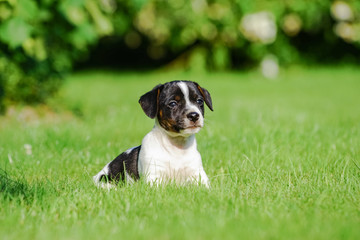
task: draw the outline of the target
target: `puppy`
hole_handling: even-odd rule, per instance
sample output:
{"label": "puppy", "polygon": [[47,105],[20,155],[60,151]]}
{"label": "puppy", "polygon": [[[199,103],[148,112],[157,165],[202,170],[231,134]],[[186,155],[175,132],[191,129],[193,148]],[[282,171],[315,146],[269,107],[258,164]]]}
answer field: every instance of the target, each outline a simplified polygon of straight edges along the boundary
{"label": "puppy", "polygon": [[195,135],[204,125],[204,103],[208,106],[211,111],[213,111],[212,100],[209,92],[194,82],[188,81],[173,81],[160,85],[158,85],[152,90],[141,96],[139,102],[143,110],[147,116],[155,120],[155,126],[143,139],[141,145],[127,150],[118,156],[111,162],[106,165],[98,174],[93,177],[94,183],[101,187],[110,186],[109,183],[117,183],[120,181],[126,181],[131,183],[137,180],[141,177],[147,182],[153,185],[158,185],[165,182],[173,182],[181,184],[188,183],[200,183],[209,187],[209,180],[203,168],[201,156],[197,149],[197,145]]}

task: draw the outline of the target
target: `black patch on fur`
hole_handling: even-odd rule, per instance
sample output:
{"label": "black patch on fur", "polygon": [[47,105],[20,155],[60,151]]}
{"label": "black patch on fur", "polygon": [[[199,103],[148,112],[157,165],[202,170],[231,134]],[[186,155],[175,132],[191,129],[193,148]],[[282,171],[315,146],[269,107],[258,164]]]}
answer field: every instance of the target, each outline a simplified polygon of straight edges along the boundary
{"label": "black patch on fur", "polygon": [[126,151],[122,153],[113,160],[113,161],[109,163],[108,168],[109,171],[108,175],[105,175],[101,176],[100,181],[104,179],[108,181],[117,183],[120,181],[124,181],[125,179],[125,171],[135,180],[139,180],[138,165],[138,159],[141,147],[141,145],[139,146],[134,148],[129,152]]}
{"label": "black patch on fur", "polygon": [[[185,113],[185,104],[186,104],[183,93],[180,88],[177,84],[180,81],[175,81],[164,84],[164,89],[160,92],[158,103],[160,111],[158,112],[157,116],[159,123],[165,130],[173,132],[180,132],[182,124],[183,116]],[[176,101],[177,105],[173,107],[169,106],[172,101]]]}
{"label": "black patch on fur", "polygon": [[197,83],[194,82],[194,83],[197,87],[200,93],[203,97],[203,99],[208,107],[209,107],[210,110],[213,111],[212,101],[210,93],[204,88],[200,87]]}
{"label": "black patch on fur", "polygon": [[[177,133],[184,129],[184,120],[188,111],[186,108],[186,102],[183,93],[181,89],[178,85],[179,82],[184,82],[188,86],[189,92],[189,99],[192,104],[198,107],[202,115],[204,116],[204,103],[199,104],[198,101],[200,99],[204,101],[212,111],[212,103],[210,94],[207,90],[200,87],[197,83],[190,81],[173,81],[162,85],[162,89],[158,97],[157,104],[158,104],[157,109],[158,109],[157,116],[159,123],[165,130]],[[177,106],[171,106],[170,103],[175,101]]]}
{"label": "black patch on fur", "polygon": [[[181,96],[183,99],[183,94],[181,90],[177,85],[180,81],[179,79],[175,81],[169,82],[164,84],[160,84],[156,86],[150,91],[146,93],[140,97],[139,102],[143,110],[147,116],[153,119],[157,116],[159,117],[159,113],[160,109],[162,109],[164,101],[173,99],[177,96]],[[211,95],[206,89],[200,87],[198,83],[190,81],[181,81],[182,82],[186,83],[189,89],[190,100],[193,104],[198,105],[196,102],[199,98],[204,101],[211,111],[213,111]],[[204,116],[203,106],[201,110]]]}
{"label": "black patch on fur", "polygon": [[164,85],[159,84],[153,88],[154,89],[150,91],[140,97],[139,102],[143,110],[147,116],[153,119],[157,115],[158,109],[158,102],[160,93],[163,88]]}

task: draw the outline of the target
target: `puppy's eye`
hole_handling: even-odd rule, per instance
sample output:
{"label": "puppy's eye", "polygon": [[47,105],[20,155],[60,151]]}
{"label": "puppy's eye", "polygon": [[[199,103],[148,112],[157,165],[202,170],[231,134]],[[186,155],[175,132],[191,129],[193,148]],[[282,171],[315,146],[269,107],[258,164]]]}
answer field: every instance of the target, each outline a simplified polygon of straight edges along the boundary
{"label": "puppy's eye", "polygon": [[203,105],[204,101],[201,99],[197,99],[196,103],[197,101],[197,104],[202,105]]}
{"label": "puppy's eye", "polygon": [[176,101],[172,101],[167,105],[172,108],[177,106],[177,102]]}

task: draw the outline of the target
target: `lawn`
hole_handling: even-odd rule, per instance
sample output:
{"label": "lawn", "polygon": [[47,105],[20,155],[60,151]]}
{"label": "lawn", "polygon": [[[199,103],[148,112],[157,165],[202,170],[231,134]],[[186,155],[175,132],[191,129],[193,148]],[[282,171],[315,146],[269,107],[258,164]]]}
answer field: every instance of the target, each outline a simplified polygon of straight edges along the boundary
{"label": "lawn", "polygon": [[[242,73],[217,73],[199,74],[168,72],[123,73],[99,71],[77,73],[69,76],[60,93],[49,102],[50,107],[39,106],[34,108],[12,107],[7,117],[0,117],[0,239],[360,239],[360,70],[349,67],[295,67],[283,71],[276,81],[265,80],[258,72]],[[174,79],[188,79],[197,81],[213,95],[214,113],[206,109],[206,126],[197,136],[199,150],[202,155],[204,167],[210,179],[212,186],[210,190],[195,186],[179,187],[175,186],[151,187],[140,181],[131,186],[122,186],[110,191],[95,188],[91,179],[104,165],[124,150],[140,144],[142,137],[153,127],[153,121],[145,116],[138,103],[139,97],[155,85]]]}

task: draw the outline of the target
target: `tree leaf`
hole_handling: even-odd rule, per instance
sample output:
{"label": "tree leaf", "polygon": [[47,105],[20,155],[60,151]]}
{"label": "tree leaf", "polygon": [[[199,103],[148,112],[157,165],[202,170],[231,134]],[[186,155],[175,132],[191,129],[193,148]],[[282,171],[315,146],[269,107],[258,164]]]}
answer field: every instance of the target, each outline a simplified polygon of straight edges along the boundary
{"label": "tree leaf", "polygon": [[0,38],[4,43],[8,44],[11,48],[15,48],[21,45],[24,41],[30,37],[32,30],[32,26],[25,22],[22,18],[16,17],[8,20],[1,25],[0,26]]}
{"label": "tree leaf", "polygon": [[37,18],[39,13],[39,9],[35,1],[31,0],[17,0],[16,11],[16,15],[26,20],[32,20]]}
{"label": "tree leaf", "polygon": [[95,42],[96,42],[97,38],[97,34],[94,28],[91,24],[87,23],[76,28],[70,35],[70,40],[73,45],[80,49],[86,49],[86,46]]}

